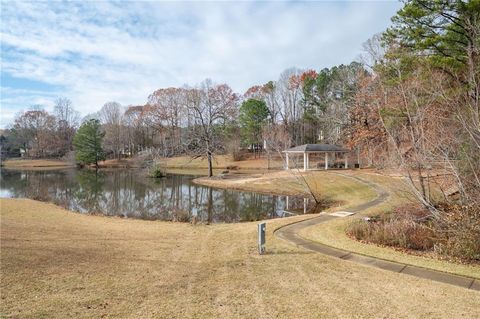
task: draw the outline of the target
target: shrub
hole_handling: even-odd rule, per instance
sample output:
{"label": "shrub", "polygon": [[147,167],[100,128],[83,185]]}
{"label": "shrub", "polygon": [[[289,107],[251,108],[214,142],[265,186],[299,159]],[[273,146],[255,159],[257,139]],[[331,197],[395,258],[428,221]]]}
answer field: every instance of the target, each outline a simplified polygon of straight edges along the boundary
{"label": "shrub", "polygon": [[441,238],[435,246],[435,251],[442,255],[451,256],[462,259],[480,261],[480,207],[473,205],[469,206],[451,205],[446,207],[442,207],[447,213],[443,216],[442,220],[438,222],[438,231]]}
{"label": "shrub", "polygon": [[407,219],[390,218],[385,215],[379,217],[379,222],[371,221],[359,220],[351,224],[347,230],[348,233],[356,239],[368,241],[379,244],[415,250],[425,250],[432,249],[434,243],[433,239],[434,235],[433,231],[425,225],[419,224],[411,220]]}
{"label": "shrub", "polygon": [[347,227],[347,234],[348,234],[358,240],[366,240],[370,238],[371,236],[372,227],[364,220],[363,220],[358,219],[353,222]]}
{"label": "shrub", "polygon": [[189,222],[190,220],[190,216],[188,212],[183,210],[182,210],[177,209],[172,211],[172,218],[171,220],[175,222]]}
{"label": "shrub", "polygon": [[150,172],[149,176],[153,178],[162,178],[166,176],[166,173],[164,169],[159,166],[154,166],[150,171]]}
{"label": "shrub", "polygon": [[241,151],[239,150],[237,150],[232,152],[232,160],[235,161],[240,161],[244,159],[244,157]]}

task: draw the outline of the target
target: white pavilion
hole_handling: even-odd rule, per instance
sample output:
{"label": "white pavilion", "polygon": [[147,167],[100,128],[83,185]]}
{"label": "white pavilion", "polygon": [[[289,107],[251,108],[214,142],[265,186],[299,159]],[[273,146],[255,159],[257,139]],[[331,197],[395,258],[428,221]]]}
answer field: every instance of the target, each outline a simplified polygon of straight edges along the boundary
{"label": "white pavilion", "polygon": [[303,153],[303,170],[305,171],[310,169],[310,160],[312,156],[318,158],[318,155],[324,154],[324,168],[325,170],[329,169],[329,158],[332,163],[337,159],[337,155],[343,156],[344,163],[343,167],[348,169],[348,155],[351,151],[340,146],[329,144],[306,144],[298,146],[283,151],[285,154],[285,167],[287,170],[290,169],[289,156],[302,155]]}

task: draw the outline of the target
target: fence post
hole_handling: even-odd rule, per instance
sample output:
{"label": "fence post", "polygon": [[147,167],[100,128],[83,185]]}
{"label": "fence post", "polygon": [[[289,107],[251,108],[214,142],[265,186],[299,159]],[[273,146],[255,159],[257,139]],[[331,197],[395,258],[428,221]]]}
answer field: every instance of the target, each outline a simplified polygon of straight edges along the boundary
{"label": "fence post", "polygon": [[264,254],[265,252],[265,241],[266,223],[262,223],[258,224],[258,244],[259,254]]}

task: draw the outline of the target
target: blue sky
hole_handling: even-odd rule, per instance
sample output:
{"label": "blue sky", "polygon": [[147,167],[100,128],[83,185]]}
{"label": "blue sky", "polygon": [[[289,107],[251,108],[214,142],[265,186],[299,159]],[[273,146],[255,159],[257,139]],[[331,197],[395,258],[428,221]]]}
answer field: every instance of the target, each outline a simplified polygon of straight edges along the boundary
{"label": "blue sky", "polygon": [[376,33],[383,31],[390,23],[390,18],[400,7],[400,3],[392,1],[247,2],[112,2],[108,1],[80,2],[24,2],[2,1],[0,29],[1,53],[1,128],[7,127],[17,113],[38,104],[50,111],[57,96],[72,99],[75,108],[85,115],[98,110],[106,101],[116,101],[124,105],[145,103],[147,96],[157,88],[197,84],[207,77],[218,83],[225,82],[241,94],[250,86],[277,79],[283,70],[293,66],[308,69],[319,69],[353,61],[361,53],[362,43]]}

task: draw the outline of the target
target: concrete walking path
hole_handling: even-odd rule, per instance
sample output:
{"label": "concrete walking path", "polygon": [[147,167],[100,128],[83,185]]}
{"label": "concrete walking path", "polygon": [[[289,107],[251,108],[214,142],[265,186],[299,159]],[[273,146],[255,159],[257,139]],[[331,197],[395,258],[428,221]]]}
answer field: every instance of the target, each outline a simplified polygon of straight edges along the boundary
{"label": "concrete walking path", "polygon": [[[480,280],[420,267],[363,255],[340,249],[316,242],[311,241],[300,237],[299,233],[302,229],[340,217],[327,214],[322,214],[318,217],[286,225],[274,231],[275,235],[296,245],[312,251],[354,262],[390,271],[411,275],[417,277],[454,285],[469,289],[480,291]],[[347,177],[355,179],[375,189],[377,193],[377,197],[371,201],[365,203],[351,208],[348,211],[352,213],[356,213],[377,205],[384,202],[390,194],[376,184],[356,177],[338,173],[335,173]]]}

